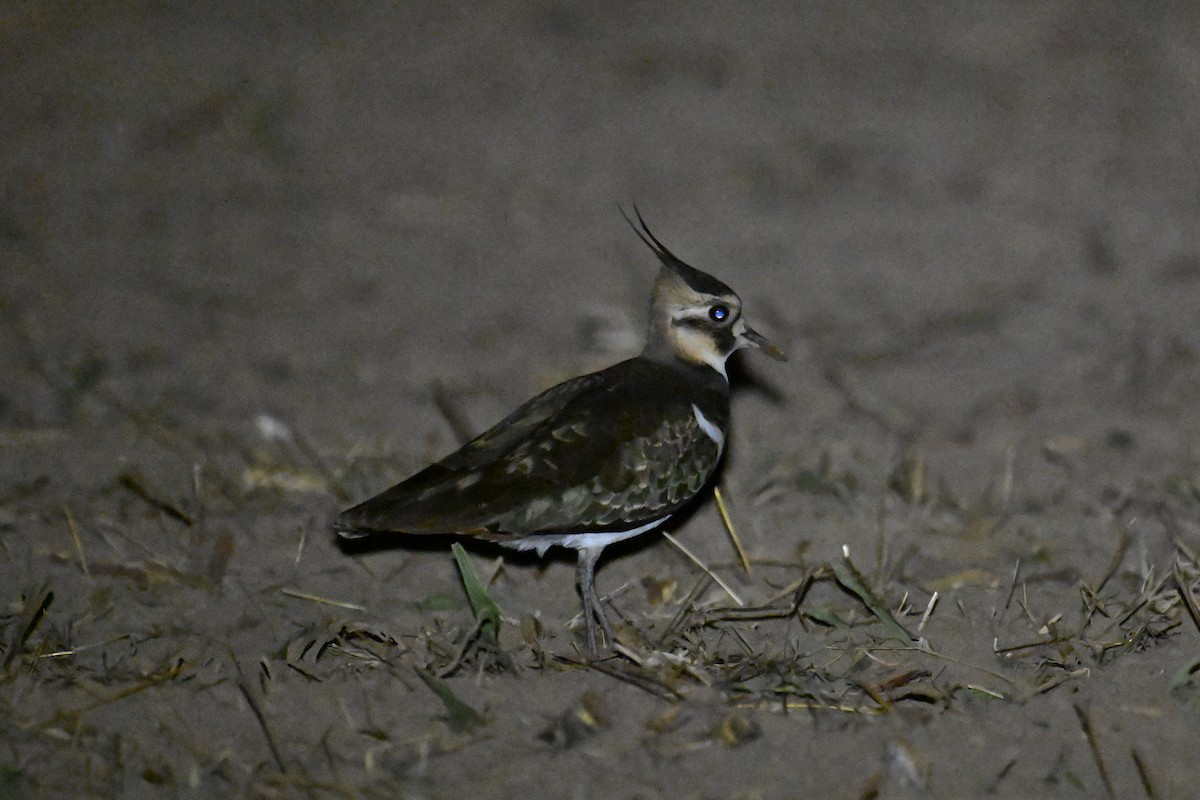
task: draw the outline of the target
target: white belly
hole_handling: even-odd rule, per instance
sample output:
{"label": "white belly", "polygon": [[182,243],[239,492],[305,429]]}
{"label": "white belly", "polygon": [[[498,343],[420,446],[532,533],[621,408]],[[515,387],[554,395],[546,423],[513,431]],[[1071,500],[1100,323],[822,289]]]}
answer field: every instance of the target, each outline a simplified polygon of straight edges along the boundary
{"label": "white belly", "polygon": [[625,540],[646,532],[664,523],[670,515],[661,518],[637,527],[625,530],[581,533],[536,534],[522,539],[504,542],[504,546],[519,550],[536,550],[541,557],[550,546],[560,546],[579,550],[586,549],[601,548],[619,541]]}

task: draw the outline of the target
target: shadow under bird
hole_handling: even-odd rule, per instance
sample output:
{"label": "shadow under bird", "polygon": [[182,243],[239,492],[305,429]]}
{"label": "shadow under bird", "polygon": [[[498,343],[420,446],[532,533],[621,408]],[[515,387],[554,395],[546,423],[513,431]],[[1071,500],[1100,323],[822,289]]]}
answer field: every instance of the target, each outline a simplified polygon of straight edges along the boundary
{"label": "shadow under bird", "polygon": [[577,580],[586,626],[589,655],[597,656],[597,625],[610,649],[614,639],[593,580],[596,564],[605,546],[659,528],[702,490],[718,466],[725,445],[730,416],[730,390],[725,361],[739,349],[752,346],[781,361],[784,354],[744,322],[740,297],[723,282],[681,261],[653,235],[636,209],[638,225],[625,218],[662,264],[653,288],[647,342],[640,355],[602,370],[565,381],[537,395],[462,448],[393,487],[343,512],[333,524],[340,537],[351,539],[377,534],[435,535],[458,534],[542,554],[553,545],[578,550]]}

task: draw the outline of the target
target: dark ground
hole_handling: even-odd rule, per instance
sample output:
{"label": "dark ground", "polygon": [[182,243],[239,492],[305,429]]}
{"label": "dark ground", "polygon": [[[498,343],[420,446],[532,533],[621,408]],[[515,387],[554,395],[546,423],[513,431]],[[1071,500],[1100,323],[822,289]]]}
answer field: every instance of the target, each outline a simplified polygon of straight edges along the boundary
{"label": "dark ground", "polygon": [[[8,2],[0,15],[0,797],[1191,798],[1200,784],[1200,628],[1184,604],[1200,592],[1200,333],[1200,7],[1193,3],[749,4],[664,11],[660,4],[493,4],[436,12],[431,4],[203,6]],[[761,614],[725,612],[734,602],[659,535],[613,550],[598,579],[614,599],[631,657],[587,668],[576,650],[572,562],[469,549],[504,615],[499,650],[463,643],[474,622],[447,545],[342,553],[327,530],[332,514],[455,447],[438,395],[479,431],[538,389],[637,352],[654,262],[614,209],[634,200],[676,253],[736,287],[752,323],[791,353],[787,365],[743,356],[732,446],[720,483],[754,568],[745,574],[711,500],[674,532]],[[850,590],[843,545],[879,600],[924,641],[914,646]],[[815,579],[793,614],[794,591],[807,574]]]}

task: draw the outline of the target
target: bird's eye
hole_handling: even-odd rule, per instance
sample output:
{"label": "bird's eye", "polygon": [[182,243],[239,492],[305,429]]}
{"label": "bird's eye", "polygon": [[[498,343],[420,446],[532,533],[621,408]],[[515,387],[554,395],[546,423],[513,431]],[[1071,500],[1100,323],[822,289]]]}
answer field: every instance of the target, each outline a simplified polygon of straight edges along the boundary
{"label": "bird's eye", "polygon": [[715,304],[709,308],[709,317],[715,322],[725,322],[729,317],[731,312],[728,306],[723,304]]}

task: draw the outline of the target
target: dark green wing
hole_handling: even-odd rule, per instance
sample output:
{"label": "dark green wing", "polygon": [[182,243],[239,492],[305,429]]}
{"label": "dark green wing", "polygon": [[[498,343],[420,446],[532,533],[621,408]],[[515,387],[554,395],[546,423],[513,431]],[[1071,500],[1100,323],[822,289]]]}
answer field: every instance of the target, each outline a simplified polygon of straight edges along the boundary
{"label": "dark green wing", "polygon": [[493,526],[496,531],[515,534],[546,533],[580,533],[628,529],[673,514],[699,492],[715,469],[722,449],[699,425],[690,403],[683,402],[676,396],[646,398],[640,403],[615,402],[574,416],[570,431],[580,438],[559,435],[550,441],[540,437],[524,442],[505,459],[505,469],[527,470],[528,497],[498,513]]}
{"label": "dark green wing", "polygon": [[[492,536],[546,532],[583,532],[628,527],[673,513],[702,488],[719,460],[721,448],[699,425],[689,399],[697,394],[673,368],[634,359],[546,390],[457,452],[402,483],[342,514],[336,526],[346,532],[471,533]],[[722,384],[701,395],[705,416],[724,429],[728,418],[728,396]]]}
{"label": "dark green wing", "polygon": [[[458,450],[402,482],[342,513],[334,523],[334,528],[347,539],[377,531],[430,532],[452,532],[479,527],[477,518],[482,509],[473,510],[461,502],[454,504],[454,496],[464,499],[462,494],[488,464],[501,457],[563,409],[572,399],[596,383],[598,372],[560,383],[531,398],[502,420]],[[448,513],[450,505],[457,505],[456,513]]]}

